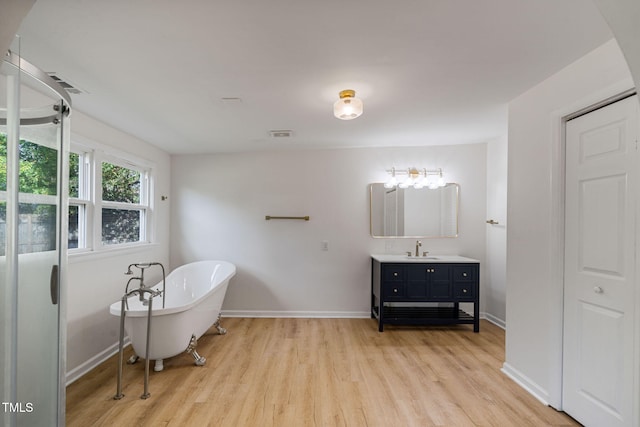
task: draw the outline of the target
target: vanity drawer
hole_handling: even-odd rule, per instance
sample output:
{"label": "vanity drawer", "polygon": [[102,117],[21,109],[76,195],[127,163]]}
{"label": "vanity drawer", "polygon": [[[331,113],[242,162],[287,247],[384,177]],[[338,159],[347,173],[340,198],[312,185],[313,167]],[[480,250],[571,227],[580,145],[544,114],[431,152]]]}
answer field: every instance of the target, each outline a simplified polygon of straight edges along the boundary
{"label": "vanity drawer", "polygon": [[455,283],[453,288],[454,298],[458,300],[475,300],[475,289],[476,287],[474,283]]}
{"label": "vanity drawer", "polygon": [[453,267],[453,278],[454,282],[473,282],[477,280],[477,272],[478,270],[476,265],[458,265]]}
{"label": "vanity drawer", "polygon": [[404,283],[383,283],[383,298],[386,300],[405,299],[406,288]]}
{"label": "vanity drawer", "polygon": [[383,268],[383,280],[386,282],[403,281],[405,278],[405,266],[394,264],[389,265],[385,265]]}

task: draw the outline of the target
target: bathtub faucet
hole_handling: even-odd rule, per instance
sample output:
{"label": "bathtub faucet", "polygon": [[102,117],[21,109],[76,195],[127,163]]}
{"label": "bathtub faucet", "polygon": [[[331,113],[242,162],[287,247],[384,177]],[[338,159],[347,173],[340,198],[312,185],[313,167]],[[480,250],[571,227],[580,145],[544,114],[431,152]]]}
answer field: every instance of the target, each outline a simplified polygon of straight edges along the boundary
{"label": "bathtub faucet", "polygon": [[140,274],[138,277],[134,277],[130,278],[128,282],[125,291],[125,295],[128,291],[129,283],[133,280],[139,280],[139,289],[142,290],[138,293],[140,301],[144,303],[145,301],[144,296],[145,292],[142,291],[149,288],[144,284],[144,275],[145,269],[149,268],[153,266],[157,266],[161,267],[162,273],[162,291],[158,291],[157,293],[151,293],[152,297],[157,295],[162,294],[163,298],[163,303],[162,307],[165,308],[165,299],[166,301],[165,292],[166,287],[165,285],[166,277],[165,273],[165,269],[162,263],[158,262],[150,262],[146,263],[133,263],[129,265],[124,275],[133,275],[132,267],[140,270]]}
{"label": "bathtub faucet", "polygon": [[[144,290],[145,288],[143,284],[143,277],[131,277],[127,282],[125,289],[125,294],[129,296],[129,286],[132,281],[136,280],[140,281],[139,290]],[[143,298],[144,292],[138,292],[140,299],[140,301],[143,301]],[[128,308],[128,303],[127,305],[127,310]]]}

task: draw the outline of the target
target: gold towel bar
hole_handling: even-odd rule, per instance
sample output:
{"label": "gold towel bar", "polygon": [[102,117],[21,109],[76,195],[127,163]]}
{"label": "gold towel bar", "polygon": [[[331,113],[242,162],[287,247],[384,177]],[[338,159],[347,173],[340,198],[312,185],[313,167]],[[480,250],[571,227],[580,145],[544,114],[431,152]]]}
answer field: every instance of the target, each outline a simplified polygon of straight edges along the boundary
{"label": "gold towel bar", "polygon": [[311,217],[307,216],[300,217],[286,216],[271,216],[267,215],[266,217],[265,215],[265,220],[278,219],[287,219],[302,220],[309,221]]}

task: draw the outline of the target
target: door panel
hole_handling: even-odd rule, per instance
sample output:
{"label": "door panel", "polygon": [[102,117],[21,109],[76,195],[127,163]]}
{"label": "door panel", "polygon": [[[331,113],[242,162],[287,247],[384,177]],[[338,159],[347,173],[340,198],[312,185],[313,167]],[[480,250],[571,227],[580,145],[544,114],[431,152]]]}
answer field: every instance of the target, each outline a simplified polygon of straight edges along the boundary
{"label": "door panel", "polygon": [[[60,348],[59,305],[52,303],[51,284],[52,266],[60,264],[60,245],[61,239],[60,220],[61,210],[60,185],[60,155],[59,124],[47,123],[34,126],[20,125],[21,136],[19,161],[22,169],[30,172],[21,175],[19,179],[18,258],[18,277],[17,392],[17,401],[25,406],[29,403],[33,410],[16,413],[16,426],[52,426],[59,416]],[[55,297],[59,299],[59,288]]]}
{"label": "door panel", "polygon": [[611,279],[621,278],[625,275],[624,263],[625,255],[624,251],[628,249],[625,244],[626,209],[627,203],[626,196],[627,192],[626,173],[617,175],[581,180],[579,184],[579,192],[578,208],[580,217],[578,226],[580,242],[578,242],[579,254],[579,268],[581,272],[603,275]]}
{"label": "door panel", "polygon": [[563,409],[584,425],[632,426],[634,399],[634,330],[636,274],[635,263],[636,219],[635,204],[637,188],[637,169],[638,102],[634,96],[567,122],[566,129],[565,281],[563,367]]}
{"label": "door panel", "polygon": [[577,369],[580,380],[578,387],[580,394],[604,411],[622,419],[624,407],[620,407],[624,397],[620,394],[624,387],[624,369],[620,359],[624,352],[624,345],[625,319],[623,313],[587,303],[581,303],[578,323],[583,325],[579,339],[579,352],[581,356],[579,360]]}

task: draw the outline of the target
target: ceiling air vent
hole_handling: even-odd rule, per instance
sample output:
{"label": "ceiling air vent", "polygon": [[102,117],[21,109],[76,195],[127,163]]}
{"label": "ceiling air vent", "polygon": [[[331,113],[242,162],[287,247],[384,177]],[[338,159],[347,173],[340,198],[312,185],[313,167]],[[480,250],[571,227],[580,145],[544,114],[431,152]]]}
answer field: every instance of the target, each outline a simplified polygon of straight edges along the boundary
{"label": "ceiling air vent", "polygon": [[272,138],[288,138],[292,136],[292,131],[290,130],[273,130],[269,131],[269,133]]}
{"label": "ceiling air vent", "polygon": [[81,90],[76,87],[75,87],[54,73],[48,73],[48,75],[65,89],[68,93],[75,94],[80,94],[85,92]]}

